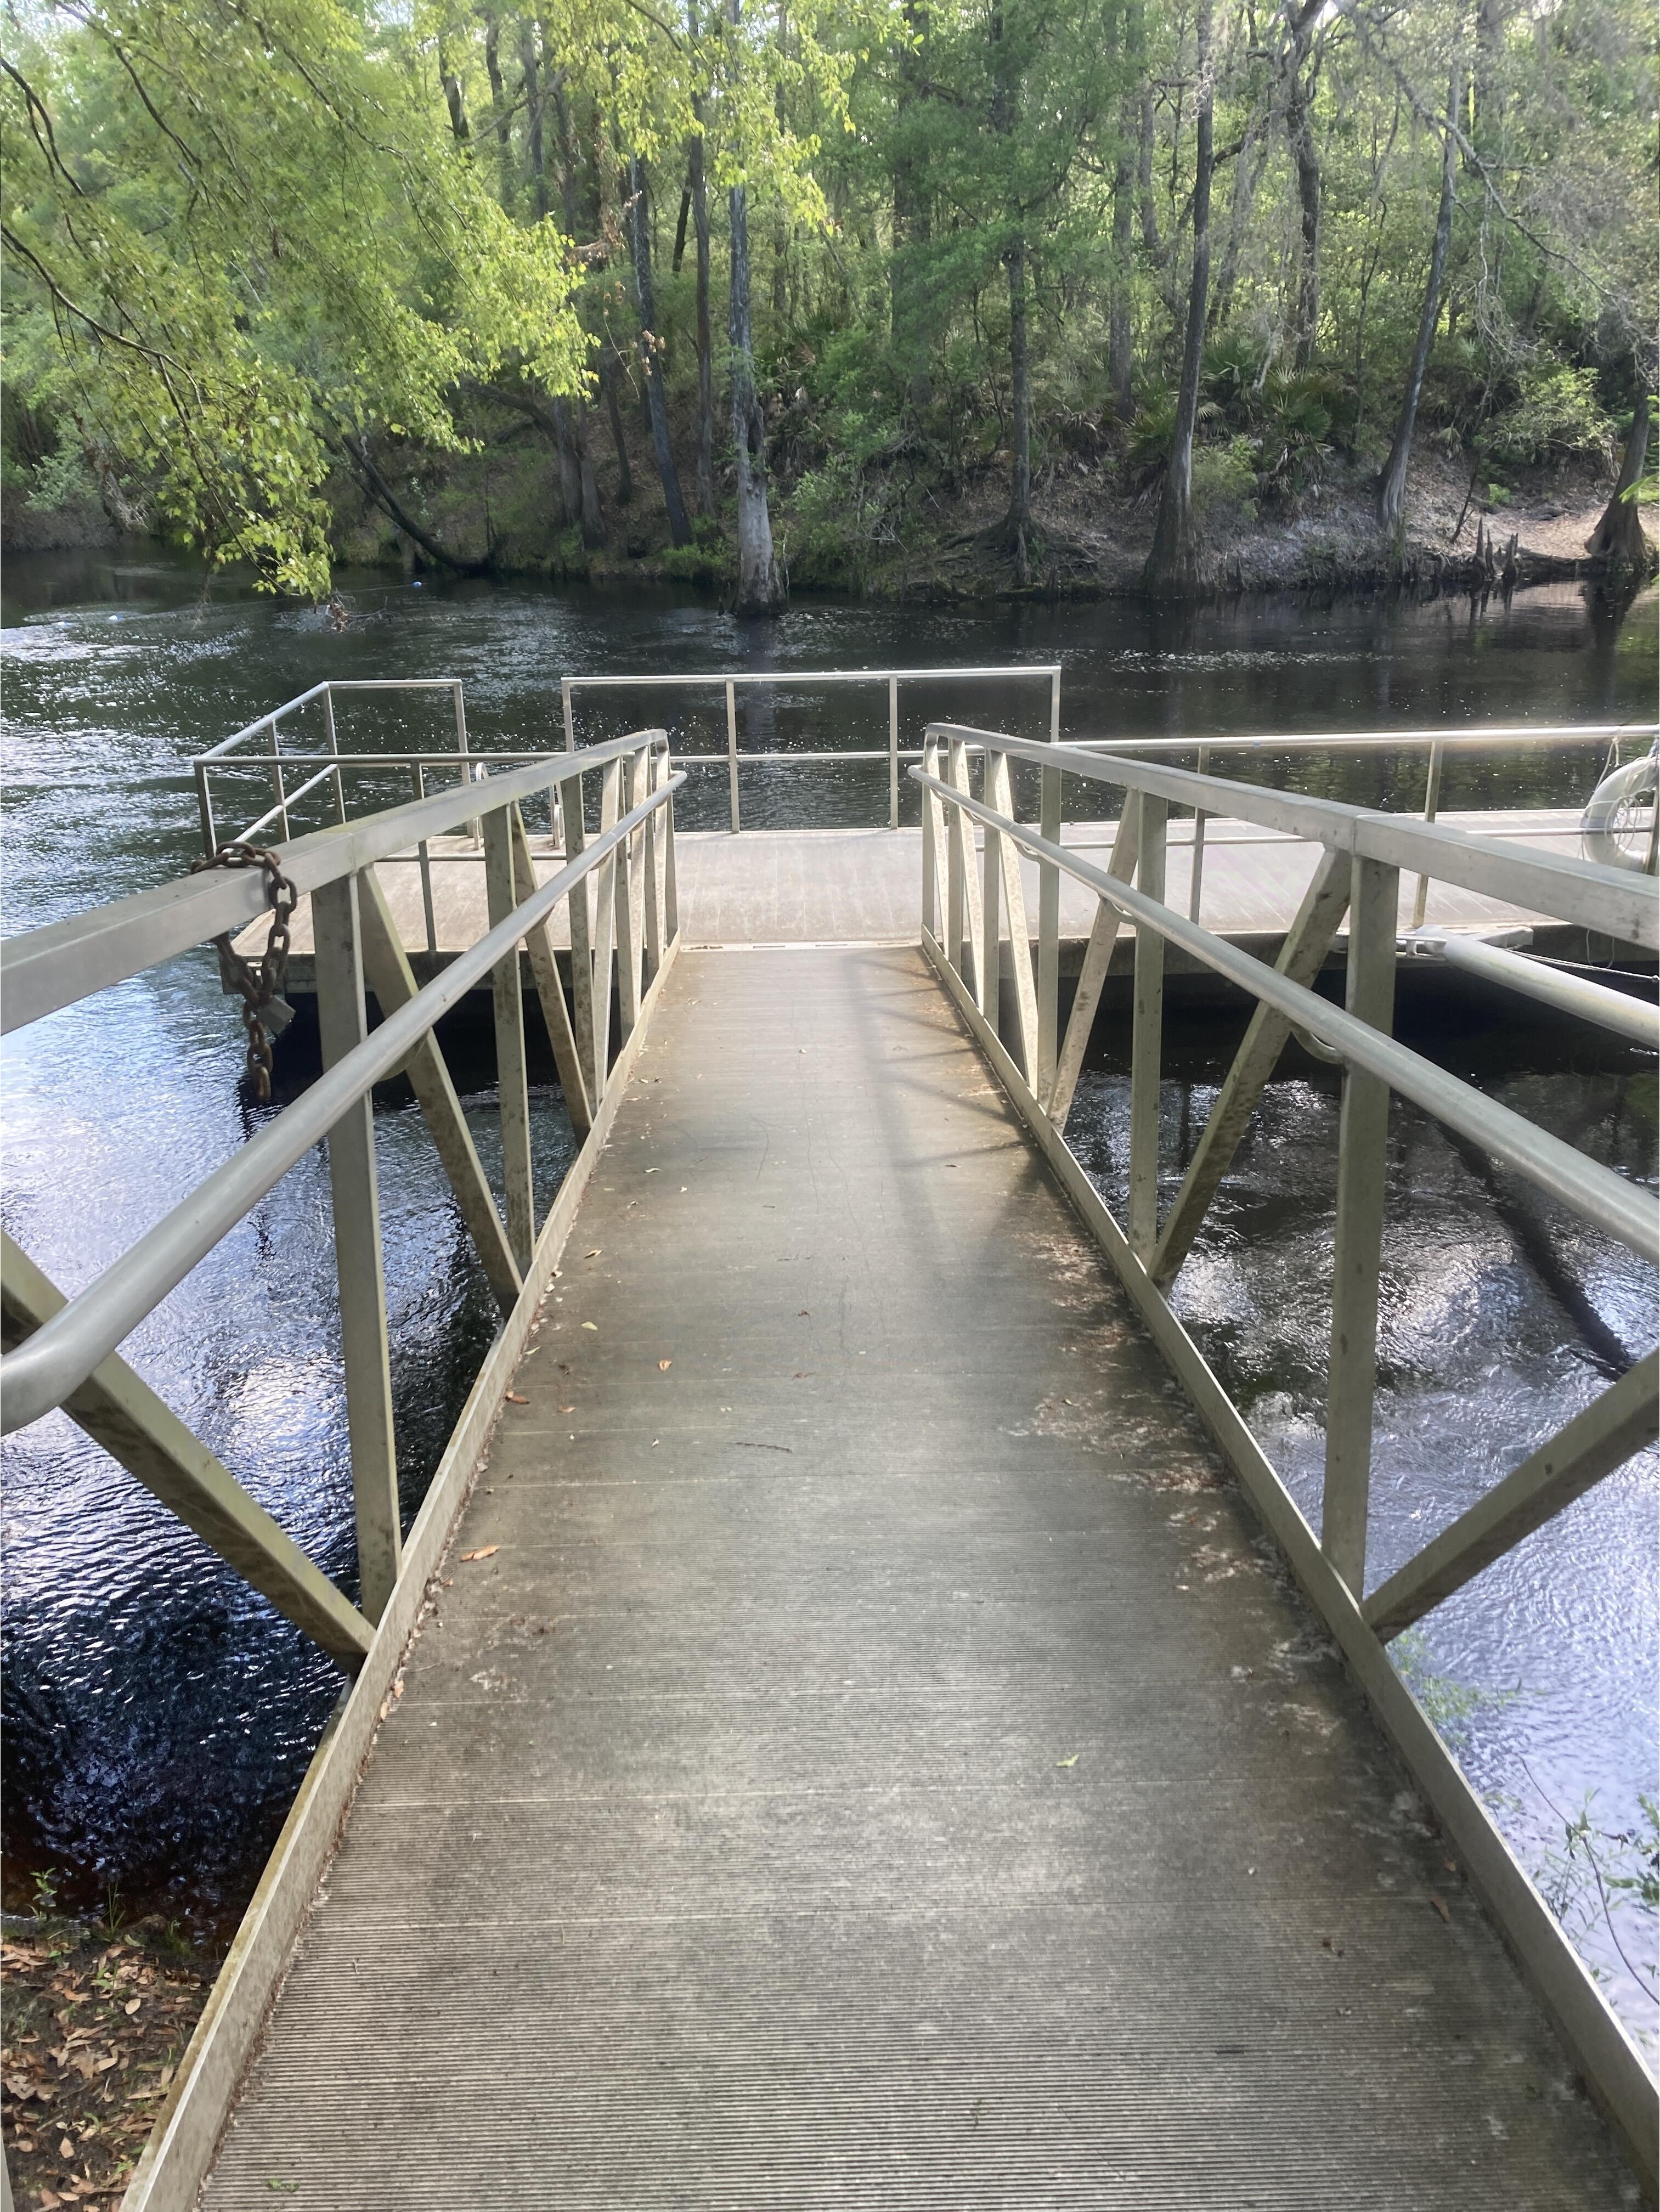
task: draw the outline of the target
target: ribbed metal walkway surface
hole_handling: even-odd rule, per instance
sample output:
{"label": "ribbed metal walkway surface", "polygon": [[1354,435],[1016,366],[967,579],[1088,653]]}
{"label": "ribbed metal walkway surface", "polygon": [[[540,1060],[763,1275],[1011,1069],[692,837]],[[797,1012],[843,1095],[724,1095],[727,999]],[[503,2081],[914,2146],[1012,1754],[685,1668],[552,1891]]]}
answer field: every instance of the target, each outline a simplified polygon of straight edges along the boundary
{"label": "ribbed metal walkway surface", "polygon": [[1546,2208],[1634,2202],[1626,2170],[1381,1739],[913,951],[693,952],[678,963],[512,1403],[367,1777],[206,2196],[213,2212],[301,2208],[1102,2207]]}

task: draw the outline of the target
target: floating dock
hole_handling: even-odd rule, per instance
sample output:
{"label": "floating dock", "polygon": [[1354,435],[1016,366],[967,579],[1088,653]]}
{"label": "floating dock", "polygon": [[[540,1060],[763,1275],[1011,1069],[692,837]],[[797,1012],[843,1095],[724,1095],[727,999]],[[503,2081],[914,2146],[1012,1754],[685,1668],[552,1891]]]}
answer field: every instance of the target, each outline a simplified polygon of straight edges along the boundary
{"label": "floating dock", "polygon": [[[675,842],[682,932],[690,945],[906,944],[914,940],[921,868],[921,831],[876,828],[677,833]],[[1272,961],[1311,880],[1319,853],[1308,842],[1247,822],[1211,817],[1205,823],[1199,917],[1210,931]],[[414,854],[380,862],[377,872],[415,973],[423,981],[482,934],[487,919],[483,846],[467,836],[430,840],[425,864]],[[1589,943],[1586,931],[1456,885],[1433,881],[1427,887],[1424,926],[1475,934],[1531,927],[1535,950],[1555,957],[1608,959],[1609,940]],[[1446,813],[1441,825],[1537,851],[1579,855],[1580,811],[1572,809]],[[1064,875],[1061,883],[1061,972],[1075,974],[1094,920],[1096,900],[1085,886]],[[1195,847],[1191,818],[1170,824],[1167,899],[1179,911],[1190,912]],[[1105,866],[1118,824],[1110,821],[1067,823],[1062,836],[1066,848]],[[313,990],[310,901],[302,898],[292,925],[291,991],[302,996]],[[562,862],[559,848],[544,835],[529,839],[538,882],[545,882]],[[1115,951],[1112,973],[1127,974],[1134,963],[1134,927],[1126,923]],[[1413,927],[1416,878],[1402,878],[1401,929]],[[256,922],[238,939],[238,949],[253,957],[264,950],[265,926]],[[569,908],[562,903],[551,927],[556,948],[569,952]],[[1037,866],[1023,861],[1029,915],[1037,914]],[[1165,957],[1171,975],[1200,969],[1174,948]],[[1331,964],[1343,964],[1341,934]]]}

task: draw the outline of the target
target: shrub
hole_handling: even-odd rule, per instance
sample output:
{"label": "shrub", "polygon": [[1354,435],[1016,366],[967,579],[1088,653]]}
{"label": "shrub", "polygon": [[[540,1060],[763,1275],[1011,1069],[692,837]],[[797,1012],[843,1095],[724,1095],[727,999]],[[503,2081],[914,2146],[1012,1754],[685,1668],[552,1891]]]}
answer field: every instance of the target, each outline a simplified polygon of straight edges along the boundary
{"label": "shrub", "polygon": [[1241,433],[1217,445],[1195,445],[1193,458],[1193,489],[1195,509],[1201,514],[1230,508],[1249,520],[1255,520],[1258,456],[1254,441]]}
{"label": "shrub", "polygon": [[1551,367],[1526,370],[1522,374],[1520,398],[1487,426],[1480,444],[1487,459],[1524,465],[1587,453],[1608,459],[1614,443],[1614,425],[1596,396],[1595,371],[1587,368]]}

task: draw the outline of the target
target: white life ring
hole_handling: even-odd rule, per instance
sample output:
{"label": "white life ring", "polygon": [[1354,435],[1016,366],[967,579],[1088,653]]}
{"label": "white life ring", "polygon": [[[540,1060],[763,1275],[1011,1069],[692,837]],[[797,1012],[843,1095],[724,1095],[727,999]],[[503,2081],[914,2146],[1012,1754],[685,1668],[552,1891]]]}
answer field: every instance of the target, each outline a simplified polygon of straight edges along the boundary
{"label": "white life ring", "polygon": [[1630,872],[1644,872],[1652,842],[1652,820],[1660,777],[1660,746],[1614,770],[1598,784],[1582,816],[1582,845],[1585,856],[1595,862]]}

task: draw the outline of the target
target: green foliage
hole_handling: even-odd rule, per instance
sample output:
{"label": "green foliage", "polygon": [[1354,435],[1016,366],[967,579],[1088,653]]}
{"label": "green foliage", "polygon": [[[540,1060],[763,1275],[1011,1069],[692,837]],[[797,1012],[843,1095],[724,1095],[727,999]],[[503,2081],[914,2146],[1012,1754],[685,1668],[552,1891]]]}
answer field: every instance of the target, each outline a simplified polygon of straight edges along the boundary
{"label": "green foliage", "polygon": [[80,450],[67,446],[43,457],[34,468],[25,504],[36,511],[56,511],[97,501],[98,487]]}
{"label": "green foliage", "polygon": [[1237,434],[1216,444],[1195,445],[1193,459],[1193,495],[1195,511],[1201,514],[1229,511],[1254,520],[1258,484],[1256,442],[1245,434]]}
{"label": "green foliage", "polygon": [[843,448],[828,456],[819,468],[804,473],[794,489],[785,539],[793,578],[801,583],[862,589],[902,543],[904,518],[902,495],[888,473],[871,469],[854,452]]}
{"label": "green foliage", "polygon": [[51,357],[36,392],[89,443],[105,444],[149,477],[159,514],[217,559],[247,559],[276,586],[315,595],[328,585],[327,513],[319,492],[333,453],[376,425],[440,449],[460,444],[448,396],[461,380],[511,368],[553,391],[575,389],[583,371],[582,337],[564,304],[573,282],[567,246],[550,224],[517,228],[438,132],[400,41],[332,0],[274,0],[256,14],[240,0],[105,0],[94,12],[51,11],[4,82],[0,145],[11,186],[5,230],[14,313],[27,320],[29,351]]}
{"label": "green foliage", "polygon": [[1493,461],[1528,464],[1588,453],[1607,460],[1614,443],[1614,426],[1598,396],[1596,374],[1589,368],[1546,364],[1523,371],[1518,398],[1485,428],[1481,442],[1482,453]]}
{"label": "green foliage", "polygon": [[[85,498],[89,483],[283,589],[317,592],[374,461],[416,474],[431,456],[487,453],[496,399],[529,389],[544,405],[517,415],[526,505],[559,515],[550,398],[571,401],[599,452],[598,346],[632,382],[642,332],[629,247],[630,156],[645,161],[657,289],[652,347],[667,381],[683,477],[697,402],[694,244],[671,266],[689,146],[700,137],[708,188],[717,474],[730,454],[725,347],[728,187],[747,186],[757,365],[796,578],[866,580],[921,532],[933,500],[1006,492],[1015,446],[1014,349],[1024,316],[1034,463],[1150,489],[1170,453],[1191,256],[1196,28],[1191,10],[1108,0],[792,0],[788,8],[702,0],[514,0],[489,11],[440,0],[392,10],[339,0],[46,0],[9,18],[0,137],[8,182],[3,348],[14,406],[3,425],[7,492],[36,504]],[[1195,480],[1211,507],[1290,508],[1335,465],[1387,449],[1420,318],[1442,155],[1438,103],[1460,26],[1442,6],[1392,11],[1364,0],[1318,15],[1300,47],[1289,16],[1214,10],[1216,177]],[[1562,0],[1536,18],[1499,7],[1462,127],[1481,157],[1464,161],[1421,422],[1501,475],[1571,455],[1602,456],[1655,364],[1651,182],[1655,25],[1633,0]],[[1305,98],[1321,220],[1311,271],[1286,128],[1292,94]]]}

